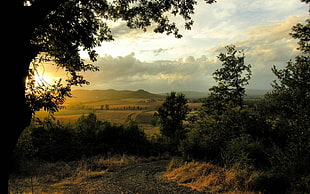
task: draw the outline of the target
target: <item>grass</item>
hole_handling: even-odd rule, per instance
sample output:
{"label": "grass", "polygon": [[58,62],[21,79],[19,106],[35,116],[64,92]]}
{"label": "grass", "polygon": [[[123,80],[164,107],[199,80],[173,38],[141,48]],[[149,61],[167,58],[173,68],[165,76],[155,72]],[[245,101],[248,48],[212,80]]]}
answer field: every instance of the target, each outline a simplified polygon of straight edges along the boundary
{"label": "grass", "polygon": [[[145,132],[146,134],[151,135],[155,133],[159,133],[159,126],[153,126],[151,121],[153,117],[154,112],[156,112],[157,108],[163,103],[163,99],[151,100],[153,99],[133,97],[129,98],[116,98],[117,96],[113,99],[109,92],[116,92],[114,91],[88,91],[88,92],[99,93],[100,98],[96,99],[96,96],[82,96],[87,94],[87,91],[79,90],[76,93],[80,95],[79,98],[68,98],[66,102],[63,105],[65,108],[59,110],[59,112],[54,113],[54,117],[58,120],[65,124],[76,121],[80,117],[84,114],[95,113],[98,119],[103,121],[107,121],[118,124],[126,124],[130,120],[135,120],[138,124]],[[190,108],[194,111],[199,110],[201,106],[201,103],[189,103]],[[42,110],[35,113],[37,117],[41,119],[48,116],[48,113]],[[105,105],[109,105],[109,110],[105,110]],[[125,94],[131,91],[123,91]],[[108,94],[109,98],[105,96],[103,96]],[[123,96],[124,94],[121,95],[121,91],[119,96]],[[83,94],[79,94],[80,91]],[[137,91],[140,93],[142,91]]]}
{"label": "grass", "polygon": [[173,159],[169,165],[166,172],[163,176],[164,179],[176,182],[180,185],[186,186],[196,190],[201,191],[212,194],[219,193],[238,193],[242,194],[251,193],[255,193],[250,191],[251,186],[260,175],[260,172],[254,171],[250,169],[242,169],[232,168],[228,169],[217,166],[210,163],[202,162],[191,162],[185,163],[178,159]]}
{"label": "grass", "polygon": [[70,193],[91,193],[89,185],[93,179],[99,178],[108,172],[114,171],[122,167],[133,164],[155,160],[160,159],[160,158],[151,157],[147,158],[126,155],[103,156],[99,156],[68,162],[55,162],[29,161],[23,164],[19,172],[12,174],[9,181],[9,190],[11,194],[31,194],[58,193],[60,194],[70,190]]}

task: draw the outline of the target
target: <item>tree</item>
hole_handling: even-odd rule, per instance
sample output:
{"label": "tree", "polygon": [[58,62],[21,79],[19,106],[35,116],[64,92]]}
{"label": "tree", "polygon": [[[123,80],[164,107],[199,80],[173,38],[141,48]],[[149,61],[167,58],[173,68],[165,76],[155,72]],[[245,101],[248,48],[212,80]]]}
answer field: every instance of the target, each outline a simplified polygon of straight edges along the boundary
{"label": "tree", "polygon": [[[263,114],[270,125],[274,134],[274,153],[276,153],[271,160],[274,164],[273,168],[275,173],[279,174],[286,178],[290,183],[302,192],[307,193],[309,192],[309,188],[306,179],[309,175],[310,170],[309,166],[310,158],[310,80],[310,49],[309,45],[310,37],[310,19],[307,19],[305,24],[298,24],[292,27],[292,32],[289,34],[294,38],[299,40],[297,49],[301,51],[300,55],[296,56],[294,60],[288,61],[286,67],[282,69],[278,69],[275,65],[272,69],[272,72],[276,75],[277,79],[272,84],[272,91],[268,93],[265,97],[263,105]],[[308,3],[310,1],[302,1]]]}
{"label": "tree", "polygon": [[[175,23],[170,21],[167,15],[179,15],[183,17],[185,21],[185,28],[190,29],[193,24],[191,16],[194,12],[194,6],[197,2],[193,0],[182,1],[176,0],[150,1],[152,0],[134,0],[130,1],[118,0],[113,1],[103,0],[12,0],[3,2],[2,7],[2,17],[4,19],[2,24],[5,28],[2,35],[3,50],[2,55],[3,63],[5,67],[4,72],[10,72],[9,78],[9,84],[5,84],[4,91],[10,95],[14,94],[14,101],[11,105],[10,110],[5,114],[4,121],[11,120],[10,116],[13,115],[17,122],[13,122],[8,130],[1,130],[1,142],[6,142],[1,147],[1,155],[5,160],[1,170],[5,176],[1,180],[1,193],[7,193],[7,178],[10,160],[12,154],[18,138],[25,127],[29,125],[32,113],[39,108],[44,108],[51,111],[57,111],[57,102],[70,95],[70,87],[73,85],[81,85],[89,83],[83,77],[80,72],[91,70],[92,72],[99,69],[89,64],[85,64],[79,55],[79,51],[83,50],[87,51],[91,60],[95,61],[97,55],[93,47],[100,46],[102,41],[108,41],[113,40],[110,28],[107,23],[108,20],[113,21],[121,20],[126,21],[129,28],[136,28],[146,30],[148,26],[155,25],[154,32],[172,34],[179,39],[181,36]],[[62,68],[68,73],[69,77],[66,84],[55,84],[45,96],[44,98],[36,98],[37,93],[33,90],[32,95],[26,97],[25,93],[26,87],[26,78],[29,74],[30,64],[36,57],[40,59],[43,54],[42,60],[53,60],[55,67]],[[208,3],[212,4],[216,0],[204,0]],[[41,88],[40,93],[45,90]]]}
{"label": "tree", "polygon": [[273,89],[272,91],[266,95],[266,102],[268,102],[271,113],[285,120],[289,121],[290,124],[302,126],[310,128],[310,64],[310,60],[309,56],[299,56],[295,58],[295,62],[291,61],[287,62],[287,66],[283,69],[278,69],[274,66],[272,69],[273,73],[276,75],[278,80],[274,81],[272,85]]}
{"label": "tree", "polygon": [[271,111],[276,117],[280,117],[283,119],[288,120],[290,124],[297,125],[306,128],[310,128],[310,59],[310,48],[309,44],[310,40],[310,19],[306,19],[306,24],[298,24],[292,27],[292,31],[290,34],[292,37],[299,40],[299,46],[297,49],[301,51],[301,55],[295,57],[295,61],[290,60],[284,69],[277,69],[275,65],[272,69],[272,72],[276,75],[277,79],[272,83],[273,90],[266,95],[266,101]]}
{"label": "tree", "polygon": [[184,125],[183,127],[183,122],[186,118],[187,114],[191,111],[187,104],[188,100],[186,99],[184,94],[181,93],[177,94],[176,92],[172,92],[168,95],[167,95],[165,100],[163,104],[159,107],[158,111],[158,115],[160,122],[161,126],[160,130],[162,135],[168,137],[172,144],[177,145],[182,138],[184,138],[185,132]]}
{"label": "tree", "polygon": [[232,108],[238,106],[242,108],[243,104],[243,98],[245,94],[245,90],[244,86],[247,85],[249,80],[251,76],[250,64],[246,65],[244,64],[245,54],[240,50],[236,50],[235,46],[233,45],[225,47],[227,51],[226,53],[220,53],[218,58],[222,63],[222,68],[218,69],[213,73],[213,77],[219,84],[209,89],[211,93],[204,101],[204,105],[202,105],[208,109],[208,113],[220,113],[229,107]]}

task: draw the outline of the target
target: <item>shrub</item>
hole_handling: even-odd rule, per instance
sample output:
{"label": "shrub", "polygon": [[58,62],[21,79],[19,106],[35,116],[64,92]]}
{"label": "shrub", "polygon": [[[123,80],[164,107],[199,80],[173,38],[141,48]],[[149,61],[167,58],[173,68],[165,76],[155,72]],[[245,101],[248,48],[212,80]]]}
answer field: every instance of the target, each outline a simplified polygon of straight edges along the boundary
{"label": "shrub", "polygon": [[127,125],[116,125],[106,121],[104,122],[98,120],[95,114],[92,113],[86,116],[84,115],[79,118],[73,125],[63,125],[51,119],[47,119],[40,123],[33,123],[22,135],[16,149],[16,154],[21,159],[31,159],[36,158],[48,161],[56,161],[61,160],[65,161],[78,159],[84,156],[92,156],[109,153],[120,154],[124,153],[142,155],[149,155],[151,145],[147,139],[145,133],[140,129],[136,123],[132,121]]}

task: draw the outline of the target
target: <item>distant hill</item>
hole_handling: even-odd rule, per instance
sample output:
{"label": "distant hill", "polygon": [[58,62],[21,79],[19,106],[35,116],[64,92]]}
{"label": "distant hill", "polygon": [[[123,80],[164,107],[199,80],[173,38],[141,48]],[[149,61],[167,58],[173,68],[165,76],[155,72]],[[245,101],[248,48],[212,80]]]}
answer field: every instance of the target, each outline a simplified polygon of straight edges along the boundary
{"label": "distant hill", "polygon": [[266,93],[272,91],[270,90],[265,90],[251,89],[246,89],[246,93],[248,97],[263,97]]}
{"label": "distant hill", "polygon": [[132,98],[145,99],[162,99],[165,97],[164,96],[156,94],[154,94],[144,90],[130,91],[132,90],[124,90],[120,91],[118,90],[111,89],[107,90],[74,90],[70,93],[72,93],[72,98],[68,99],[69,101],[74,102],[72,101],[87,102],[93,101],[110,100],[115,100]]}
{"label": "distant hill", "polygon": [[[185,95],[186,98],[191,99],[195,99],[204,98],[208,96],[208,92],[204,92],[190,91],[181,91],[176,93],[181,93]],[[160,93],[160,95],[167,96],[165,95],[170,94],[170,92],[166,92],[168,93]]]}
{"label": "distant hill", "polygon": [[[178,93],[182,93],[187,97],[185,98],[192,99],[198,99],[207,97],[209,93],[208,91],[204,92],[190,91],[181,91]],[[262,90],[250,89],[246,89],[246,94],[247,94],[246,98],[261,98],[270,90]],[[166,92],[168,93],[160,93],[160,95],[166,96],[166,95],[171,92]]]}
{"label": "distant hill", "polygon": [[[141,89],[141,90],[134,91],[128,90],[116,90],[112,89],[106,90],[85,90],[81,89],[83,90],[73,90],[72,93],[72,98],[67,99],[67,101],[74,102],[91,102],[107,100],[116,100],[132,98],[141,99],[155,99],[157,100],[164,99],[169,92],[165,93],[155,94]],[[186,91],[181,91],[181,93],[185,94],[186,97],[190,99],[196,99],[203,98],[208,96],[208,92]],[[248,98],[256,97],[259,98],[261,97],[268,92],[268,90],[258,90],[248,89],[247,91],[246,89],[247,97]]]}

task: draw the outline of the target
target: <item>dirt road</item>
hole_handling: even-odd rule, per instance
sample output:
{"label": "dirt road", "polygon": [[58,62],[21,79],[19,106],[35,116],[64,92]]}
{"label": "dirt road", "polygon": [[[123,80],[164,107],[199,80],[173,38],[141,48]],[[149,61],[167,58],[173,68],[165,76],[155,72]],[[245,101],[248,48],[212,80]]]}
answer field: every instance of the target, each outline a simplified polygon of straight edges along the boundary
{"label": "dirt road", "polygon": [[72,193],[94,193],[99,194],[103,193],[108,194],[138,194],[136,193],[142,194],[146,193],[147,194],[178,194],[182,193],[195,194],[201,193],[200,192],[192,190],[186,187],[177,185],[176,183],[169,182],[161,179],[160,176],[166,169],[169,162],[168,160],[162,160],[146,163],[141,163],[127,166],[119,169],[113,172],[108,172],[101,176],[88,181],[82,186],[80,191],[72,191]]}

